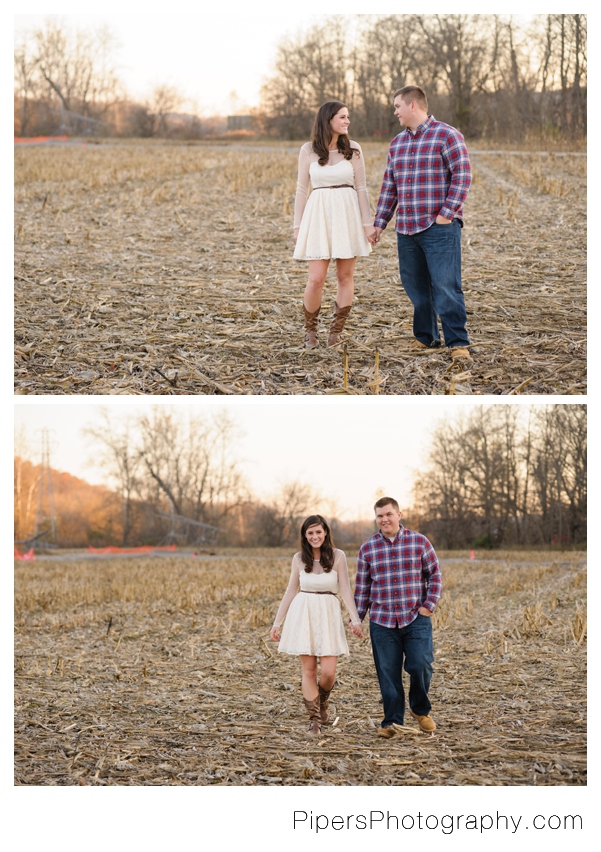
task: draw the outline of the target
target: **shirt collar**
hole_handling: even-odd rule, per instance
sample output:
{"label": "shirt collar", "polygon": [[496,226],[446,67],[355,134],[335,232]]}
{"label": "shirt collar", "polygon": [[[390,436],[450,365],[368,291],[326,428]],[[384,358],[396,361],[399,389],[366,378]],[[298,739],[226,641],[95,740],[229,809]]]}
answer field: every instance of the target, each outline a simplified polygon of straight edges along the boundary
{"label": "shirt collar", "polygon": [[399,530],[395,536],[394,539],[390,539],[386,536],[379,530],[378,533],[381,538],[386,541],[390,541],[393,543],[399,541],[402,537],[405,530],[402,524],[399,526]]}
{"label": "shirt collar", "polygon": [[426,120],[419,125],[418,126],[415,131],[411,131],[409,128],[406,128],[407,132],[414,136],[422,133],[431,125],[436,122],[433,116],[429,114]]}

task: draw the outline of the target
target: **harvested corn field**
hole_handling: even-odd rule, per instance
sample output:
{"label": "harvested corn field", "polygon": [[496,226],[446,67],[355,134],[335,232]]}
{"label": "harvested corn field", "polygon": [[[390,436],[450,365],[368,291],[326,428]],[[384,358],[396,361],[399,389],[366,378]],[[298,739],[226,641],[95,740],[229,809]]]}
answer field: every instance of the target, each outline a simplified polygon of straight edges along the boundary
{"label": "harvested corn field", "polygon": [[[400,284],[392,225],[370,257],[357,260],[356,300],[348,322],[344,347],[327,349],[324,339],[336,292],[331,270],[322,309],[322,345],[315,351],[302,346],[302,299],[307,265],[293,260],[292,217],[298,148],[294,146],[194,146],[129,143],[16,149],[16,347],[15,392],[19,394],[522,394],[586,394],[585,315],[586,277],[586,158],[580,154],[473,152],[474,181],[467,204],[463,244],[464,284],[474,359],[468,367],[451,364],[448,353],[437,351],[418,356],[411,349],[412,310]],[[386,160],[387,145],[368,143],[364,146],[372,211],[375,205]]]}
{"label": "harvested corn field", "polygon": [[[497,553],[472,561],[456,553],[441,556],[445,590],[433,617],[436,657],[430,696],[438,729],[433,735],[421,733],[413,719],[407,719],[405,732],[385,741],[375,735],[382,716],[369,642],[349,637],[351,656],[340,658],[337,683],[332,694],[335,721],[317,738],[309,736],[300,694],[299,659],[280,654],[267,635],[289,575],[289,555],[255,554],[116,559],[55,558],[16,564],[16,764],[16,785],[582,785],[586,784],[585,556],[577,553]],[[352,577],[356,562],[349,560]]]}

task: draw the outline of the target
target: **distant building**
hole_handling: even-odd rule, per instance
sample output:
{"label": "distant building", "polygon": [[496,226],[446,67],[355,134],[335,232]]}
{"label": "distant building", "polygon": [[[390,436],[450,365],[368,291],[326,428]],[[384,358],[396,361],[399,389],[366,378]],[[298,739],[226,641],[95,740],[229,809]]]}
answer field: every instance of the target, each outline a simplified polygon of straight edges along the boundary
{"label": "distant building", "polygon": [[227,130],[229,131],[252,130],[253,119],[251,115],[236,115],[232,116],[227,116]]}

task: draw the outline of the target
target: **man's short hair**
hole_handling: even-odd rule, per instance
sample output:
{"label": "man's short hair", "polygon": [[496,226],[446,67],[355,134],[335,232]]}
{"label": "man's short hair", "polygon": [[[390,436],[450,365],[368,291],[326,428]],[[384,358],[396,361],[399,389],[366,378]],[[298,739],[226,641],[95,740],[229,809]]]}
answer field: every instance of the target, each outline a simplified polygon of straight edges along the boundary
{"label": "man's short hair", "polygon": [[400,512],[399,504],[394,498],[386,497],[382,497],[375,502],[374,508],[374,512],[376,512],[378,508],[382,508],[388,505],[392,505],[396,512]]}
{"label": "man's short hair", "polygon": [[399,96],[401,96],[406,104],[408,104],[415,100],[421,109],[427,111],[428,107],[427,97],[423,89],[417,86],[406,86],[394,92],[394,99]]}

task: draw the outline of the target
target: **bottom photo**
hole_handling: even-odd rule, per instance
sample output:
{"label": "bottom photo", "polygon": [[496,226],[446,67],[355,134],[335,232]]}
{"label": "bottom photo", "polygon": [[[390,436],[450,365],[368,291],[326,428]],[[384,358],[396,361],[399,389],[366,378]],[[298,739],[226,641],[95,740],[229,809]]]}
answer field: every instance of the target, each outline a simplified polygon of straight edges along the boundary
{"label": "bottom photo", "polygon": [[[585,404],[501,404],[297,400],[109,403],[23,401],[14,410],[15,786],[586,786],[587,413]],[[294,818],[308,826],[314,815],[301,805]]]}

